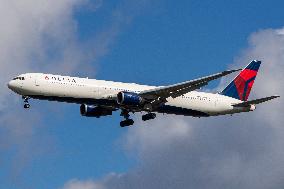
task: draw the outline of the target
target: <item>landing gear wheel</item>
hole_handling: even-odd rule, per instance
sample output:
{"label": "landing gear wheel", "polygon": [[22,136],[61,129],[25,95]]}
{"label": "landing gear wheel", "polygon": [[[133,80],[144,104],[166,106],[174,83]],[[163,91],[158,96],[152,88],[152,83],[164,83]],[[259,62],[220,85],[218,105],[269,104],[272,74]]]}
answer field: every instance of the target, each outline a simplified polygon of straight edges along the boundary
{"label": "landing gear wheel", "polygon": [[130,126],[134,124],[134,121],[131,119],[129,119],[130,115],[129,116],[129,111],[125,109],[122,109],[122,111],[120,115],[124,117],[125,120],[120,122],[120,126],[123,127]]}
{"label": "landing gear wheel", "polygon": [[120,122],[120,126],[123,127],[130,126],[134,124],[134,121],[131,119],[127,119],[125,120]]}
{"label": "landing gear wheel", "polygon": [[147,114],[142,116],[142,120],[145,121],[149,120],[154,119],[156,118],[156,114],[154,113],[149,113]]}
{"label": "landing gear wheel", "polygon": [[26,109],[30,108],[30,104],[24,104],[24,108]]}

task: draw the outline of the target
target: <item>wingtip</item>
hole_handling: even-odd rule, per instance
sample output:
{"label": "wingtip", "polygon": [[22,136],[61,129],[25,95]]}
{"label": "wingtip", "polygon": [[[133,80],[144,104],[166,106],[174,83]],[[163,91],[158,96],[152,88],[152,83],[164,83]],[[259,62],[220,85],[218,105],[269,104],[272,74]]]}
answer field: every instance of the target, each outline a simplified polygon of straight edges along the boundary
{"label": "wingtip", "polygon": [[241,69],[235,69],[234,72],[240,71],[244,70],[240,68]]}
{"label": "wingtip", "polygon": [[232,73],[243,70],[241,69],[232,69],[234,70],[229,70],[223,71],[228,74]]}

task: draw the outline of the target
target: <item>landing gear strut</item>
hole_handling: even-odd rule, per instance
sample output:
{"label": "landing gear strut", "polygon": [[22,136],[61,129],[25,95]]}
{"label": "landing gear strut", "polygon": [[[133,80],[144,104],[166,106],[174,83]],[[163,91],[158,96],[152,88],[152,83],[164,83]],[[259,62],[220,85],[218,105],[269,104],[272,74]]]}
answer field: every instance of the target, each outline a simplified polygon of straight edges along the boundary
{"label": "landing gear strut", "polygon": [[24,108],[26,109],[30,108],[30,105],[28,101],[29,99],[29,97],[25,96],[21,97],[24,99]]}
{"label": "landing gear strut", "polygon": [[156,118],[156,114],[154,113],[150,113],[146,114],[142,116],[142,120],[145,121],[149,120],[154,119]]}
{"label": "landing gear strut", "polygon": [[121,115],[122,116],[126,119],[125,120],[120,122],[120,126],[123,127],[130,126],[134,124],[134,121],[131,119],[129,119],[130,116],[128,111],[126,110],[122,110]]}

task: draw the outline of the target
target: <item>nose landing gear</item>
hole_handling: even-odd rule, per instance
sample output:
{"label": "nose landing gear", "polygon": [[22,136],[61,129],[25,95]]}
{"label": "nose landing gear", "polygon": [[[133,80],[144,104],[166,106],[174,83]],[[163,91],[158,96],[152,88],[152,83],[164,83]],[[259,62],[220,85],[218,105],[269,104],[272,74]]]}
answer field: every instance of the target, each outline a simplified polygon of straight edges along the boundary
{"label": "nose landing gear", "polygon": [[30,108],[30,104],[24,104],[24,108],[26,109]]}
{"label": "nose landing gear", "polygon": [[30,105],[28,101],[29,99],[29,97],[25,96],[21,97],[24,99],[24,108],[26,109],[30,108]]}

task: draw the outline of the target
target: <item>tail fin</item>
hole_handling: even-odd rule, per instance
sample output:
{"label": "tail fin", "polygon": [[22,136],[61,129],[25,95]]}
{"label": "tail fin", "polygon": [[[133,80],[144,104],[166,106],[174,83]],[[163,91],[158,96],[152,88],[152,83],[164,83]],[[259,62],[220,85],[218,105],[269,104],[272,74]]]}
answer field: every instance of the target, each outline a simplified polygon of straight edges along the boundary
{"label": "tail fin", "polygon": [[243,101],[247,101],[248,98],[258,72],[259,66],[260,68],[261,61],[255,60],[253,60],[247,67],[243,69],[237,77],[221,92],[221,94],[227,96],[238,99]]}

